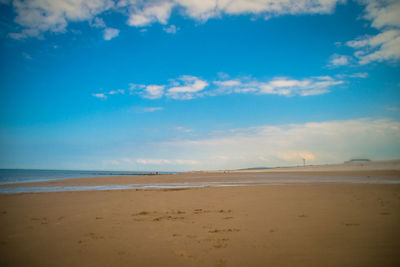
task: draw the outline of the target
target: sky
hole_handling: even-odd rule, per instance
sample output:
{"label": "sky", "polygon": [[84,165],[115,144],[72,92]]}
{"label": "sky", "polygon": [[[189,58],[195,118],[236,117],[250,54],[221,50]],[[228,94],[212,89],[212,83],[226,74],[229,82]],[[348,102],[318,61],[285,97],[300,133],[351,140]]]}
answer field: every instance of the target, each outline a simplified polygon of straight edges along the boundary
{"label": "sky", "polygon": [[368,158],[372,160],[400,159],[400,1],[392,0],[349,1],[337,0],[29,0],[0,1],[0,168],[165,171],[204,170],[302,165],[305,158],[307,164],[323,164],[340,163],[353,158]]}

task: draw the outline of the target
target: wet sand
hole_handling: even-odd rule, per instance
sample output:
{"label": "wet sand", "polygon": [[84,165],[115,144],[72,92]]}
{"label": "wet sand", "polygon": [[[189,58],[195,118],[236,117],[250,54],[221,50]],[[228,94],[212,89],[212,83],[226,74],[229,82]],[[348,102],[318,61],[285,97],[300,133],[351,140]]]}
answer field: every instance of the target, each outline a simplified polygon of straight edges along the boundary
{"label": "wet sand", "polygon": [[400,266],[400,184],[297,184],[293,185],[270,185],[165,190],[137,190],[35,193],[0,195],[0,266],[7,266]]}
{"label": "wet sand", "polygon": [[303,167],[289,167],[255,170],[203,171],[190,172],[177,174],[135,176],[117,176],[86,178],[80,178],[30,183],[6,184],[0,184],[0,192],[5,188],[28,187],[53,187],[82,186],[119,185],[155,185],[160,184],[164,185],[173,184],[225,183],[225,184],[234,183],[282,184],[309,183],[400,183],[400,160],[393,160],[391,161],[383,161],[367,162],[344,164],[307,166]]}
{"label": "wet sand", "polygon": [[142,185],[153,186],[162,185],[167,186],[182,185],[193,186],[201,184],[207,185],[220,184],[286,184],[309,183],[370,183],[381,184],[400,183],[400,170],[379,170],[331,171],[299,171],[299,172],[283,170],[280,171],[272,170],[262,172],[258,171],[253,172],[249,171],[231,172],[198,172],[167,175],[139,176],[114,176],[87,178],[80,178],[30,183],[8,184],[0,185],[0,193],[3,188],[42,187],[98,186],[109,185]]}

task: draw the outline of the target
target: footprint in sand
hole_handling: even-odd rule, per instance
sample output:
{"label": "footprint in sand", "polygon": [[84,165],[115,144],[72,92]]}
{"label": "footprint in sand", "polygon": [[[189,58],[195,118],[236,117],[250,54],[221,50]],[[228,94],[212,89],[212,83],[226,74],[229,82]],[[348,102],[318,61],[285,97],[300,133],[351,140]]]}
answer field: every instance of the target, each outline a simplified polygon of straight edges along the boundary
{"label": "footprint in sand", "polygon": [[32,217],[31,220],[34,221],[41,221],[41,224],[48,224],[49,222],[47,218],[45,217],[40,218],[36,217]]}
{"label": "footprint in sand", "polygon": [[232,229],[230,228],[228,229],[218,229],[210,230],[207,232],[212,233],[219,233],[234,232],[239,232],[240,230],[241,229],[232,228]]}
{"label": "footprint in sand", "polygon": [[141,212],[134,214],[131,215],[134,216],[148,215],[151,213],[147,211],[141,211]]}
{"label": "footprint in sand", "polygon": [[152,220],[154,221],[158,221],[156,222],[163,220],[173,220],[171,221],[182,220],[186,218],[182,216],[176,216],[178,217],[172,216],[159,216],[161,217],[157,217]]}
{"label": "footprint in sand", "polygon": [[89,237],[90,238],[95,240],[100,239],[104,239],[104,236],[100,235],[90,232],[91,233],[86,234],[85,236]]}
{"label": "footprint in sand", "polygon": [[133,219],[138,222],[142,222],[146,220],[143,217],[146,215],[148,215],[151,213],[147,211],[142,211],[138,213],[131,214],[131,216],[136,216],[134,217],[139,216],[143,218],[137,218]]}
{"label": "footprint in sand", "polygon": [[233,211],[229,209],[230,210],[224,210],[222,209],[217,212],[222,213],[230,213]]}
{"label": "footprint in sand", "polygon": [[185,211],[177,210],[178,211],[173,210],[165,213],[168,214],[179,214],[177,215],[181,214],[185,214],[186,212]]}
{"label": "footprint in sand", "polygon": [[174,251],[174,254],[178,256],[187,258],[192,259],[196,259],[197,257],[193,255],[188,253],[187,251],[181,250],[179,251]]}
{"label": "footprint in sand", "polygon": [[157,217],[152,220],[154,221],[160,221],[165,217]]}
{"label": "footprint in sand", "polygon": [[226,248],[228,246],[227,241],[229,241],[229,238],[224,238],[215,240],[217,242],[212,246],[215,248]]}
{"label": "footprint in sand", "polygon": [[358,226],[361,224],[355,223],[345,223],[345,226]]}
{"label": "footprint in sand", "polygon": [[200,214],[205,212],[207,212],[202,210],[204,209],[195,209],[193,212],[193,214]]}

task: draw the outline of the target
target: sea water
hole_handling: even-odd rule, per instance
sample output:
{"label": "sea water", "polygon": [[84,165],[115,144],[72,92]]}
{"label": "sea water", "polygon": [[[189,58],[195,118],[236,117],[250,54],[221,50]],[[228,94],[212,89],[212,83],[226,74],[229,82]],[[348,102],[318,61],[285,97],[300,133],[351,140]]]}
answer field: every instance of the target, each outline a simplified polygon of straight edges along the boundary
{"label": "sea water", "polygon": [[[58,180],[65,179],[82,178],[93,177],[110,176],[133,175],[147,175],[151,173],[151,172],[120,171],[96,171],[74,170],[58,170],[18,169],[0,169],[0,185],[9,184],[14,184],[36,182],[42,182]],[[166,172],[162,172],[163,174]]]}

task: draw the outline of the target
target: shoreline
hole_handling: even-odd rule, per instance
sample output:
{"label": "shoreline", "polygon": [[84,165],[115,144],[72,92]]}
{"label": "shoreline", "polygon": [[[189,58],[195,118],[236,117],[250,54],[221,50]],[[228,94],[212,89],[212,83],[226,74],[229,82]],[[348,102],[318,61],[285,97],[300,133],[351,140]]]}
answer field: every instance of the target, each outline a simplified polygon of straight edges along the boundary
{"label": "shoreline", "polygon": [[329,169],[323,171],[319,170],[295,172],[282,170],[277,171],[235,172],[197,172],[173,174],[168,174],[148,176],[114,176],[98,177],[63,179],[41,182],[36,182],[12,184],[4,184],[0,185],[0,194],[59,191],[67,191],[114,190],[122,189],[127,190],[144,190],[148,188],[157,189],[169,188],[206,187],[241,186],[254,185],[252,186],[265,185],[282,184],[286,185],[293,184],[338,184],[342,183],[373,184],[400,184],[400,170],[360,170],[356,169],[350,170],[333,171]]}

